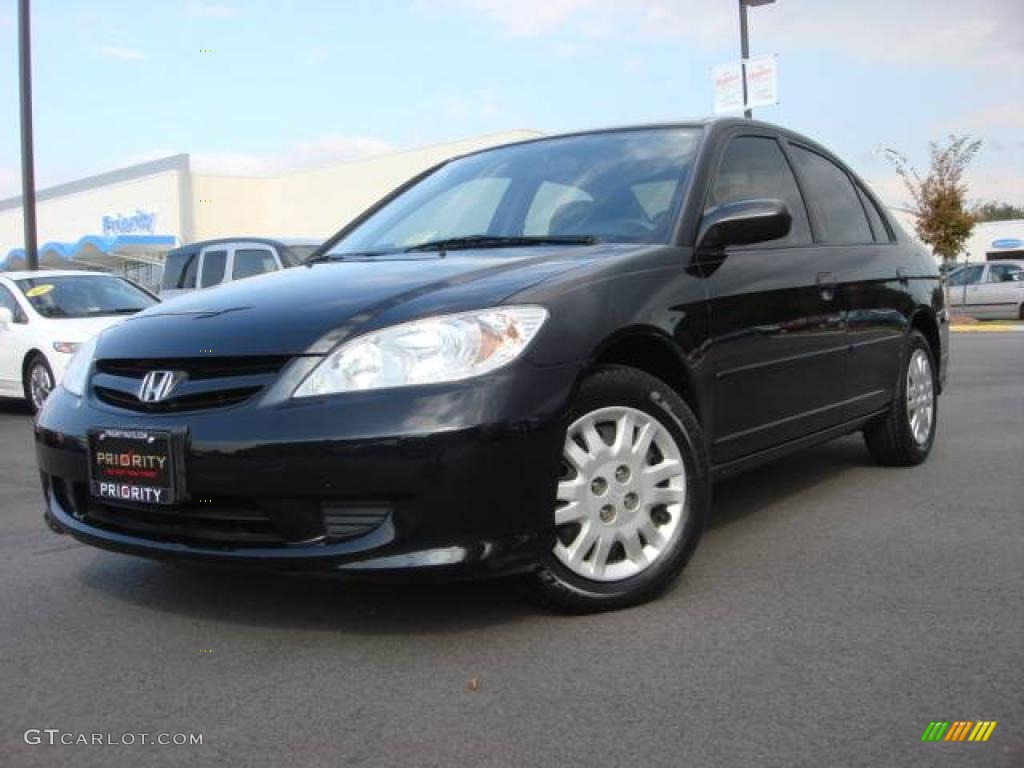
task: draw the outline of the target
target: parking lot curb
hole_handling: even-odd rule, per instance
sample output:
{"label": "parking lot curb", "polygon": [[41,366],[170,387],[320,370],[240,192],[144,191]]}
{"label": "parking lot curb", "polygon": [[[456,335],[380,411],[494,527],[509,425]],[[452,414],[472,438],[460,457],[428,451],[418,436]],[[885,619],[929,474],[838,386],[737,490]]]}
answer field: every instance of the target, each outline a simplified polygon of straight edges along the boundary
{"label": "parking lot curb", "polygon": [[981,323],[977,324],[951,325],[952,332],[967,333],[1006,332],[1024,332],[1024,323]]}

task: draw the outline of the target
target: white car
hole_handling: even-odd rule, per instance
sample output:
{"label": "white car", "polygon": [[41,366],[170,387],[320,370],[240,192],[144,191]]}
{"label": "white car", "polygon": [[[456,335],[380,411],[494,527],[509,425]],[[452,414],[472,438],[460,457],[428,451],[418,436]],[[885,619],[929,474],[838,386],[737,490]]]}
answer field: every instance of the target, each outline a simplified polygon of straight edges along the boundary
{"label": "white car", "polygon": [[964,265],[951,271],[948,277],[949,306],[952,311],[980,319],[1003,319],[1024,320],[1024,261],[1006,260],[994,260],[983,263]]}
{"label": "white car", "polygon": [[158,302],[156,297],[128,280],[114,275],[87,271],[43,270],[0,273],[0,396],[25,397],[33,411],[38,410],[59,381],[74,352],[81,343],[124,318]]}

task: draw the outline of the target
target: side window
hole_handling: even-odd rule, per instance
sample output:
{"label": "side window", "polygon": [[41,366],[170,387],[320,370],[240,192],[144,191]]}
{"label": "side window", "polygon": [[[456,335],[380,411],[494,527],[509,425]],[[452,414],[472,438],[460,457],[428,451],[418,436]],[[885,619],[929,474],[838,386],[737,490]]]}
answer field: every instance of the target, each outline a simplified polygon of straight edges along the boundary
{"label": "side window", "polygon": [[218,284],[223,281],[227,257],[227,250],[217,250],[215,251],[205,251],[203,254],[200,282],[200,287],[207,287]]}
{"label": "side window", "polygon": [[857,192],[847,174],[835,164],[821,155],[799,146],[793,145],[793,158],[822,219],[823,237],[826,242],[833,244],[855,244],[872,243],[874,239],[871,228]]}
{"label": "side window", "polygon": [[525,218],[523,234],[527,236],[541,236],[551,234],[564,234],[565,224],[574,211],[586,211],[592,206],[593,198],[587,193],[577,187],[546,181],[538,186]]}
{"label": "side window", "polygon": [[12,315],[14,322],[18,323],[22,323],[26,322],[25,314],[12,294],[5,286],[0,285],[0,306],[9,309]]}
{"label": "side window", "polygon": [[196,282],[198,263],[198,253],[192,253],[188,255],[188,260],[186,264],[181,278],[176,287],[183,289],[192,289],[196,287]]}
{"label": "side window", "polygon": [[772,246],[779,245],[786,246],[810,244],[811,238],[806,209],[794,176],[784,154],[775,139],[763,137],[737,137],[730,142],[724,153],[718,174],[710,191],[707,205],[708,209],[724,204],[759,198],[774,198],[784,202],[792,215],[792,226],[788,237],[770,242]]}
{"label": "side window", "polygon": [[858,186],[857,191],[864,209],[867,214],[870,226],[875,242],[882,243],[886,243],[891,242],[891,236],[877,207],[864,190]]}
{"label": "side window", "polygon": [[232,271],[232,279],[237,280],[277,270],[277,264],[273,254],[269,249],[236,249],[234,253],[234,259]]}
{"label": "side window", "polygon": [[995,264],[989,266],[988,282],[996,283],[1005,282],[1014,282],[1024,279],[1024,269],[1016,265],[1008,264]]}
{"label": "side window", "polygon": [[954,286],[973,285],[978,284],[982,277],[984,270],[984,265],[975,265],[965,268],[962,267],[952,272],[948,281],[949,285]]}

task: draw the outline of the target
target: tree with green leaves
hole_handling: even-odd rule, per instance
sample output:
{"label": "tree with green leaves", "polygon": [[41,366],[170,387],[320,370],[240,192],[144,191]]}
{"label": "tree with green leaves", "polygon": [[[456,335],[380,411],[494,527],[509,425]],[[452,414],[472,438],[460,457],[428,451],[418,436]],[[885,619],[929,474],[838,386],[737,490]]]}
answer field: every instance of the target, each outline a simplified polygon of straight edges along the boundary
{"label": "tree with green leaves", "polygon": [[1024,219],[1024,207],[1016,206],[1006,202],[988,201],[976,203],[972,210],[972,214],[976,222],[985,222],[1002,221]]}
{"label": "tree with green leaves", "polygon": [[893,149],[885,149],[885,156],[895,167],[912,197],[916,233],[947,265],[953,263],[962,252],[976,222],[967,204],[967,188],[963,176],[981,148],[981,142],[966,135],[951,135],[945,144],[929,142],[930,168],[923,178],[904,155]]}

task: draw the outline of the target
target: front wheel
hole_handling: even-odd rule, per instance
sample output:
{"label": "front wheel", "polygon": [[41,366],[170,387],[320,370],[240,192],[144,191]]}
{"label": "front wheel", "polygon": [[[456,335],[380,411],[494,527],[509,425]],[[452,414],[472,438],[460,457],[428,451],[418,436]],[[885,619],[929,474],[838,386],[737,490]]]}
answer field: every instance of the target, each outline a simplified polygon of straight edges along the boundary
{"label": "front wheel", "polygon": [[39,412],[55,385],[53,373],[45,358],[37,353],[31,359],[25,369],[23,385],[25,397],[33,413]]}
{"label": "front wheel", "polygon": [[865,427],[864,436],[868,449],[878,463],[887,466],[910,466],[922,463],[929,454],[934,440],[937,414],[936,369],[930,346],[923,335],[915,329],[908,337],[896,395],[888,412]]}
{"label": "front wheel", "polygon": [[656,595],[676,578],[695,549],[704,525],[710,494],[708,463],[702,432],[690,408],[666,383],[641,371],[621,366],[599,368],[583,382],[568,419],[554,508],[555,544],[531,578],[537,593],[553,608],[577,613],[616,609],[640,603]]}

